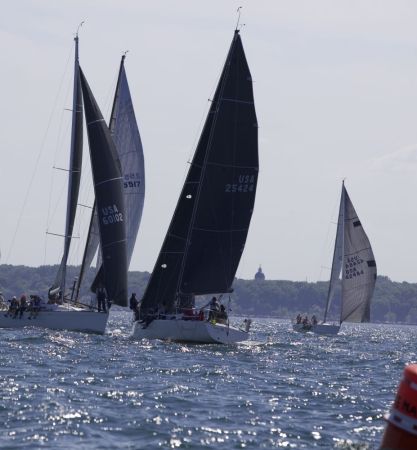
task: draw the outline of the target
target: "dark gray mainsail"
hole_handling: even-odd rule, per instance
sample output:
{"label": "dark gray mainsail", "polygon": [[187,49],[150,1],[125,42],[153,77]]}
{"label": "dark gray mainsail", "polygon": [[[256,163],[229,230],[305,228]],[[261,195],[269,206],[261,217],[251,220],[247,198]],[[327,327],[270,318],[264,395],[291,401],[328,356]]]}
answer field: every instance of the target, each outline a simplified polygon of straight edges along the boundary
{"label": "dark gray mainsail", "polygon": [[78,34],[75,39],[74,85],[73,92],[72,123],[68,186],[66,220],[64,240],[64,250],[62,259],[54,282],[49,291],[50,295],[61,292],[61,298],[65,296],[66,270],[73,230],[76,213],[80,184],[82,163],[83,143],[83,108],[80,79],[80,73],[78,53]]}
{"label": "dark gray mainsail", "polygon": [[344,253],[342,271],[342,306],[340,322],[346,321],[353,322],[370,322],[370,305],[375,285],[377,274],[377,268],[370,242],[364,230],[346,190],[343,184],[344,200]]}
{"label": "dark gray mainsail", "polygon": [[83,94],[90,153],[90,157],[93,177],[102,256],[102,269],[103,273],[102,284],[106,289],[108,300],[121,306],[127,306],[127,265],[125,213],[121,168],[115,145],[101,113],[83,73],[80,68],[81,85]]}
{"label": "dark gray mainsail", "polygon": [[141,314],[145,315],[160,308],[168,312],[173,311],[180,298],[189,298],[195,295],[213,293],[230,292],[235,275],[245,244],[254,205],[258,174],[258,127],[254,104],[252,80],[239,33],[236,31],[199,141],[171,222],[141,304]]}
{"label": "dark gray mainsail", "polygon": [[[126,217],[125,221],[127,240],[127,263],[129,267],[139,228],[144,204],[145,190],[145,177],[143,149],[124,66],[125,54],[122,57],[109,126],[112,137],[115,144],[121,167],[123,179],[123,189]],[[78,283],[78,290],[81,285],[85,269],[90,266],[99,246],[99,241],[97,215],[97,210],[94,204],[90,226]],[[93,292],[103,272],[99,270],[102,262],[101,254],[99,249],[97,269],[97,275],[92,287]]]}

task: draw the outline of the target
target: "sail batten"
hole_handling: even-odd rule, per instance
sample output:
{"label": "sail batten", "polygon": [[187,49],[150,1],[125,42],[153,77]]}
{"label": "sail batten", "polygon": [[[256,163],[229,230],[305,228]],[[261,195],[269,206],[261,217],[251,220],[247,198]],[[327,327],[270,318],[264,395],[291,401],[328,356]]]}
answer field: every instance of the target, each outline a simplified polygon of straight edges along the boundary
{"label": "sail batten", "polygon": [[202,132],[171,222],[142,301],[141,311],[145,314],[157,309],[172,311],[178,298],[183,294],[191,296],[201,294],[230,291],[245,243],[254,204],[258,171],[257,122],[254,106],[252,82],[240,36],[236,31],[229,51]]}

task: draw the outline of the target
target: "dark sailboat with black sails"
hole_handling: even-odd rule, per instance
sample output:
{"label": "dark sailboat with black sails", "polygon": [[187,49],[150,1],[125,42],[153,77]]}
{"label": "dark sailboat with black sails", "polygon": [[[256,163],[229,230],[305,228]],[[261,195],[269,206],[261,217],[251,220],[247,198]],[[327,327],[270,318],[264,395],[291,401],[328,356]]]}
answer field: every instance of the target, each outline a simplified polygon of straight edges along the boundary
{"label": "dark sailboat with black sails", "polygon": [[[39,295],[31,295],[31,306],[20,308],[19,320],[16,320],[17,316],[9,311],[0,315],[0,328],[6,327],[10,328],[23,327],[28,325],[46,328],[104,333],[108,318],[108,313],[102,313],[93,308],[72,301],[66,290],[66,271],[69,251],[73,233],[79,194],[82,165],[83,137],[83,96],[86,110],[92,169],[94,177],[96,198],[100,223],[99,232],[102,246],[104,271],[103,286],[110,301],[126,307],[127,293],[126,234],[123,221],[124,211],[120,165],[110,134],[79,66],[78,55],[78,33],[75,38],[75,59],[72,122],[66,220],[63,257],[55,281],[48,292],[49,301],[45,303]],[[21,298],[23,305],[25,300]]]}
{"label": "dark sailboat with black sails", "polygon": [[229,343],[247,339],[248,332],[233,327],[226,323],[202,320],[202,314],[183,315],[184,310],[194,307],[194,296],[208,294],[232,292],[232,285],[245,244],[254,206],[258,172],[258,128],[254,104],[252,80],[239,33],[236,29],[215,94],[170,225],[142,301],[140,313],[141,321],[135,322],[133,335],[139,337],[170,339],[184,341]]}

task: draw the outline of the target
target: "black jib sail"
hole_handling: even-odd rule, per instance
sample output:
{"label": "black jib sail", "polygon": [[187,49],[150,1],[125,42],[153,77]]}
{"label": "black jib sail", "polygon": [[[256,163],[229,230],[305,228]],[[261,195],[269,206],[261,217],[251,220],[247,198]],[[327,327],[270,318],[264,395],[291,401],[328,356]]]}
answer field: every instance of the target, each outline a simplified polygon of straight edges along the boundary
{"label": "black jib sail", "polygon": [[244,247],[253,210],[258,176],[258,127],[254,104],[252,81],[239,33],[236,31],[195,153],[173,217],[142,301],[141,311],[144,315],[158,309],[168,312],[173,311],[179,299],[201,294],[230,292],[235,275]]}
{"label": "black jib sail", "polygon": [[67,206],[63,256],[53,285],[49,291],[49,295],[54,295],[60,291],[62,299],[65,294],[65,289],[66,269],[76,213],[80,184],[82,163],[83,141],[83,108],[80,78],[80,72],[78,54],[78,35],[75,38],[75,54],[74,79],[72,117],[71,147],[70,154],[67,202]]}
{"label": "black jib sail", "polygon": [[93,176],[100,237],[100,243],[102,254],[103,283],[110,301],[121,306],[127,306],[127,261],[125,215],[121,169],[115,146],[110,133],[83,73],[80,68],[81,83],[84,101],[91,162]]}

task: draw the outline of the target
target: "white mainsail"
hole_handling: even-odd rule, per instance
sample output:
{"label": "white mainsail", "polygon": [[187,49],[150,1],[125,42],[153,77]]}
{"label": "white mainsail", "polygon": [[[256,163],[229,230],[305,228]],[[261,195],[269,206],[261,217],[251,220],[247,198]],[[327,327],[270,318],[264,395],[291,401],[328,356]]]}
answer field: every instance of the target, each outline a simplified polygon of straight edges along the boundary
{"label": "white mainsail", "polygon": [[342,306],[340,322],[346,321],[355,322],[366,322],[370,320],[370,303],[374,290],[377,273],[376,263],[369,240],[358,217],[344,185],[342,189],[344,197],[344,248],[342,278]]}

